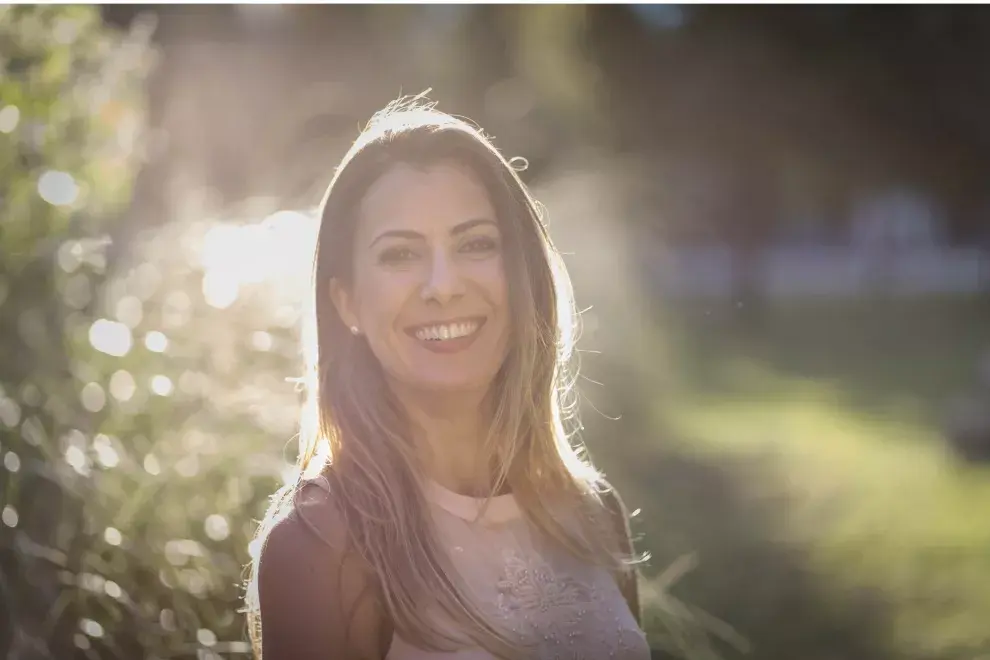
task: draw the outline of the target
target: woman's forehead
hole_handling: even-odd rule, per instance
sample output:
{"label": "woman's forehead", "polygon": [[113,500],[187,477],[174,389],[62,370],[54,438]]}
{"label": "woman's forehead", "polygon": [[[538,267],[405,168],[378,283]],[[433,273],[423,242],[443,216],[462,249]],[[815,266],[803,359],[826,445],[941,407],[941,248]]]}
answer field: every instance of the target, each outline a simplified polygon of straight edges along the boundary
{"label": "woman's forehead", "polygon": [[483,218],[495,220],[495,211],[487,190],[470,168],[457,162],[442,162],[427,166],[400,164],[393,166],[371,186],[359,205],[358,212],[358,235],[367,235],[393,229],[445,230],[470,219]]}

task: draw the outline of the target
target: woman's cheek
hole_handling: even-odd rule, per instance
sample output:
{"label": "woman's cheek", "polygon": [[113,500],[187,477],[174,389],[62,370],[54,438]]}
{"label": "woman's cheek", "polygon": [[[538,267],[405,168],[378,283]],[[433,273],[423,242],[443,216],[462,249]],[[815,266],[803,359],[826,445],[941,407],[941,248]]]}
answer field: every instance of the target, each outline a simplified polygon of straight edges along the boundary
{"label": "woman's cheek", "polygon": [[489,289],[494,300],[500,303],[505,303],[507,300],[507,289],[508,287],[506,273],[501,258],[492,259],[485,274],[488,289]]}
{"label": "woman's cheek", "polygon": [[378,322],[391,325],[393,321],[401,315],[403,309],[415,291],[415,273],[411,271],[381,271],[368,278],[364,290],[364,297],[367,302],[366,309]]}

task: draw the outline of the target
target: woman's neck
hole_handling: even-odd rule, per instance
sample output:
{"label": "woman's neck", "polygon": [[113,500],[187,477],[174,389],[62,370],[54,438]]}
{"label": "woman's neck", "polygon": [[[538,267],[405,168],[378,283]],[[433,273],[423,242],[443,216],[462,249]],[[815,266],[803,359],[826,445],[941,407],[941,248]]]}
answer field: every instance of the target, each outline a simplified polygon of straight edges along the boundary
{"label": "woman's neck", "polygon": [[461,494],[473,496],[486,496],[491,488],[491,473],[484,456],[484,445],[490,425],[484,393],[470,393],[442,394],[410,391],[406,388],[394,387],[396,395],[408,414],[413,425],[413,438],[416,443],[421,466],[426,475],[444,487]]}

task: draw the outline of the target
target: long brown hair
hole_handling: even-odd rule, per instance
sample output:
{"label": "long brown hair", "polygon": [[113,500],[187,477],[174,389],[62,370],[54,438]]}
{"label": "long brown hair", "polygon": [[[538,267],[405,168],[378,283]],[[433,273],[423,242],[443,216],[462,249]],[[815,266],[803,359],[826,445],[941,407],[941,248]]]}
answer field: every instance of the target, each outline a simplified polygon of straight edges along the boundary
{"label": "long brown hair", "polygon": [[[279,492],[258,534],[261,543],[283,505],[295,499],[307,479],[320,474],[330,485],[334,501],[346,521],[350,546],[375,573],[384,607],[396,633],[412,643],[433,650],[452,650],[458,644],[424,617],[430,600],[475,643],[498,657],[521,657],[526,650],[491,624],[461,590],[433,533],[406,416],[385,384],[383,372],[366,343],[349,332],[332,303],[329,289],[332,278],[350,281],[357,207],[370,186],[396,163],[424,165],[452,159],[470,168],[487,190],[497,214],[503,237],[512,326],[508,355],[490,390],[492,417],[485,449],[495,476],[492,494],[508,486],[532,528],[576,557],[619,571],[630,569],[613,536],[602,531],[614,529],[599,495],[606,485],[566,426],[575,413],[571,364],[577,323],[570,281],[545,226],[539,207],[514,169],[481,130],[417,97],[394,102],[375,115],[344,157],[323,199],[316,253],[312,323],[307,342],[307,391],[297,468],[298,480]],[[256,587],[257,555],[248,596],[255,652],[260,656]],[[577,526],[568,525],[552,513],[562,506],[577,513]]]}

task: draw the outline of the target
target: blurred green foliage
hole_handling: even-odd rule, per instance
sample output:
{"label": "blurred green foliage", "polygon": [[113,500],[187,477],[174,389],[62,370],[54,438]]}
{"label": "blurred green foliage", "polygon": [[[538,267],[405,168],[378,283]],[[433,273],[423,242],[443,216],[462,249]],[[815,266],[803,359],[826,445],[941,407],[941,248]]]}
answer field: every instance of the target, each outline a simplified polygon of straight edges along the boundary
{"label": "blurred green foliage", "polygon": [[951,401],[971,387],[987,341],[987,313],[979,300],[963,297],[942,299],[790,302],[768,306],[760,323],[748,324],[732,309],[697,302],[664,308],[670,384],[644,425],[663,430],[668,452],[679,458],[649,460],[650,449],[635,442],[621,468],[633,506],[644,507],[639,527],[660,566],[683,552],[697,552],[699,566],[676,587],[692,603],[728,621],[748,637],[760,658],[896,658],[900,660],[966,660],[983,657],[990,649],[990,533],[985,514],[990,502],[990,474],[984,466],[966,464],[949,448],[944,420]]}
{"label": "blurred green foliage", "polygon": [[95,6],[0,6],[0,201],[3,211],[0,239],[0,428],[2,515],[0,560],[0,655],[17,658],[70,657],[77,651],[93,657],[148,656],[161,632],[155,601],[172,601],[155,567],[156,552],[143,552],[142,531],[165,511],[147,512],[147,494],[138,488],[141,442],[132,431],[141,419],[147,430],[162,426],[172,411],[151,405],[128,415],[108,393],[121,364],[113,354],[127,353],[133,328],[106,319],[111,281],[106,252],[115,225],[125,213],[134,176],[143,158],[144,82],[153,63],[150,23],[139,20],[127,34],[106,30]]}

